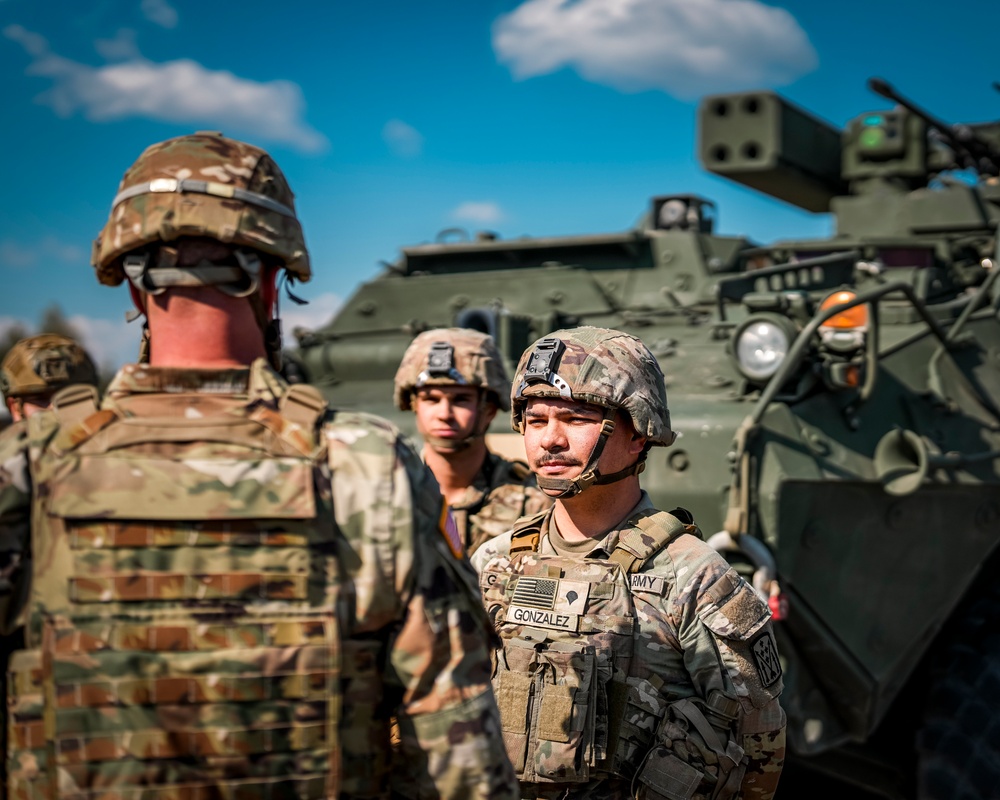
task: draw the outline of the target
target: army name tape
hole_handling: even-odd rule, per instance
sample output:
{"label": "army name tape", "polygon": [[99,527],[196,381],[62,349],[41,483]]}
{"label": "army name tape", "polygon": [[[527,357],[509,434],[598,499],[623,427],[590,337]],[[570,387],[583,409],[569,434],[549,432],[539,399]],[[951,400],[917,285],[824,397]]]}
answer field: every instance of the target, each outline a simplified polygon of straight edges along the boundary
{"label": "army name tape", "polygon": [[295,213],[290,207],[264,195],[218,182],[184,179],[159,178],[148,182],[132,186],[118,193],[112,202],[112,210],[124,201],[143,194],[158,193],[199,193],[224,198],[235,199],[265,208],[288,217],[295,218]]}

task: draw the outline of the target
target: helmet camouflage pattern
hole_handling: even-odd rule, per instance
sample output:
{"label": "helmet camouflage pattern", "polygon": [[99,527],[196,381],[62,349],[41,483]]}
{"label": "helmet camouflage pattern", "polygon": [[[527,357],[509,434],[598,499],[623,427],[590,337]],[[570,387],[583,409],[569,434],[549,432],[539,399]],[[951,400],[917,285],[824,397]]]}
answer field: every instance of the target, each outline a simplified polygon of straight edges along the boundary
{"label": "helmet camouflage pattern", "polygon": [[527,398],[534,397],[570,399],[611,409],[619,409],[629,417],[636,432],[648,439],[650,444],[665,446],[672,444],[676,435],[671,429],[663,374],[654,356],[638,338],[617,330],[593,327],[580,327],[553,332],[538,340],[522,354],[513,382],[512,401],[512,426],[519,432],[523,430],[523,414]]}
{"label": "helmet camouflage pattern", "polygon": [[44,334],[19,340],[8,352],[0,366],[0,388],[6,398],[20,398],[51,394],[66,386],[74,384],[84,384],[97,385],[97,376],[93,362],[82,347],[69,338],[54,334]]}
{"label": "helmet camouflage pattern", "polygon": [[395,376],[394,402],[400,410],[411,410],[413,391],[428,386],[469,386],[483,389],[493,394],[498,407],[505,411],[509,410],[510,383],[505,370],[502,357],[491,336],[474,330],[462,328],[428,330],[415,338],[406,351]]}
{"label": "helmet camouflage pattern", "polygon": [[308,281],[311,275],[309,257],[294,207],[294,197],[281,170],[263,149],[215,133],[203,132],[171,139],[148,147],[123,177],[108,220],[94,244],[92,258],[100,283],[117,286],[124,280],[123,257],[154,242],[168,243],[183,237],[204,237],[276,257],[297,280]]}

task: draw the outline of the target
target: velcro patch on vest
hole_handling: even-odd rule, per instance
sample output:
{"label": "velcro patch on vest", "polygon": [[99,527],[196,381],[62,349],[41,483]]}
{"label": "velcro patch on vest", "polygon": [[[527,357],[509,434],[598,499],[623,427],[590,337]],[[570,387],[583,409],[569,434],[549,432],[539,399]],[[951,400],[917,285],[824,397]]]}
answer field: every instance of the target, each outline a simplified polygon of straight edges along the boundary
{"label": "velcro patch on vest", "polygon": [[752,643],[752,651],[755,663],[763,686],[768,687],[777,682],[783,674],[774,637],[770,630],[766,630]]}
{"label": "velcro patch on vest", "polygon": [[665,578],[649,574],[639,573],[634,573],[629,576],[630,584],[630,588],[632,592],[641,592],[653,594],[660,596],[664,594],[666,587]]}
{"label": "velcro patch on vest", "polygon": [[536,608],[531,608],[512,604],[507,610],[505,617],[505,623],[514,624],[576,632],[578,630],[579,616],[574,614],[565,614],[553,611]]}

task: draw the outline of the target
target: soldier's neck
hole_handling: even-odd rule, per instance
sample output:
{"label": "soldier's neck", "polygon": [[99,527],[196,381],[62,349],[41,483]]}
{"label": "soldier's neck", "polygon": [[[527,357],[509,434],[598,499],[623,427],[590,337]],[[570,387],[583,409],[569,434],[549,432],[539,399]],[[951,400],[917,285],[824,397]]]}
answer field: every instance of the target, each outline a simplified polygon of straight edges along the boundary
{"label": "soldier's neck", "polygon": [[634,475],[612,484],[591,486],[576,496],[556,500],[554,508],[555,521],[562,538],[568,542],[577,542],[586,539],[600,539],[627,515],[639,502],[641,495],[638,477]]}
{"label": "soldier's neck", "polygon": [[473,439],[468,447],[457,451],[438,451],[425,443],[423,450],[423,458],[437,480],[446,501],[450,505],[462,499],[466,489],[472,484],[486,457],[487,449],[483,438]]}
{"label": "soldier's neck", "polygon": [[246,366],[266,354],[262,335],[250,304],[245,298],[234,298],[212,289],[190,289],[179,287],[147,299],[147,314],[151,339],[150,365],[160,367],[213,369]]}

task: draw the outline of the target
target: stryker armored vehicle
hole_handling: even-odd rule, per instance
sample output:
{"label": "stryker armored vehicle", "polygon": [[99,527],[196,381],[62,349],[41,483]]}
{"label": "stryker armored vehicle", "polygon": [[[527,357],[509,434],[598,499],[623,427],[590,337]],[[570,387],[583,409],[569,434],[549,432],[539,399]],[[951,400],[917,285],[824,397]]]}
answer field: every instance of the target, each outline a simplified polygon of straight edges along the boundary
{"label": "stryker armored vehicle", "polygon": [[[660,508],[681,504],[691,509],[709,541],[752,579],[774,609],[785,668],[789,761],[889,798],[987,798],[1000,794],[1000,526],[1000,340],[997,232],[1000,216],[1000,123],[949,126],[874,79],[870,86],[896,106],[861,114],[840,130],[769,91],[710,96],[699,105],[699,156],[707,170],[812,212],[831,212],[836,232],[829,238],[762,245],[714,231],[714,204],[696,195],[655,196],[641,224],[625,233],[502,241],[492,237],[408,247],[383,275],[361,286],[326,329],[297,332],[305,374],[338,406],[372,410],[413,426],[391,408],[392,377],[409,341],[425,328],[458,325],[492,333],[512,366],[533,338],[562,327],[587,324],[619,328],[641,336],[663,366],[677,443],[651,458],[642,482]],[[503,420],[494,423],[494,445],[503,444]]]}

